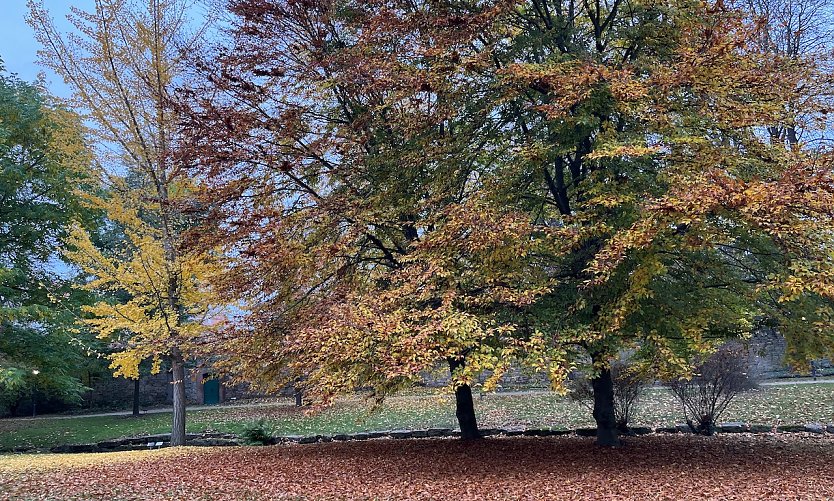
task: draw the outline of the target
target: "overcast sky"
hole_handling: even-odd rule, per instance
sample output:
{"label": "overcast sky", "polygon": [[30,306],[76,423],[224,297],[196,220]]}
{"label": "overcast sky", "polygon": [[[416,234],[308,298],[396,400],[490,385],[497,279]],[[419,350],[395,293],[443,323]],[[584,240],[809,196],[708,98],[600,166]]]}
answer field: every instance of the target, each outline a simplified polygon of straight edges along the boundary
{"label": "overcast sky", "polygon": [[[61,97],[68,97],[69,91],[60,78],[47,70],[38,66],[36,62],[38,46],[31,28],[25,21],[27,13],[26,0],[0,0],[0,55],[7,72],[16,73],[25,81],[34,81],[40,72],[45,73],[48,86],[52,93]],[[68,31],[72,27],[65,18],[73,5],[86,10],[91,10],[95,0],[44,0],[44,4],[49,11],[61,31]]]}

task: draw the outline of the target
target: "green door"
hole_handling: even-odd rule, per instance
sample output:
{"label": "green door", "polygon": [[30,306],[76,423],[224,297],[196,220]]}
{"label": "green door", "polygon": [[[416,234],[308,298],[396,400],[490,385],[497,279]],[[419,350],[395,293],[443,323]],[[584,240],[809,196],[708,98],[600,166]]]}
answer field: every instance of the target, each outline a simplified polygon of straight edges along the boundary
{"label": "green door", "polygon": [[203,383],[203,405],[217,405],[220,401],[220,383],[218,379],[206,379]]}

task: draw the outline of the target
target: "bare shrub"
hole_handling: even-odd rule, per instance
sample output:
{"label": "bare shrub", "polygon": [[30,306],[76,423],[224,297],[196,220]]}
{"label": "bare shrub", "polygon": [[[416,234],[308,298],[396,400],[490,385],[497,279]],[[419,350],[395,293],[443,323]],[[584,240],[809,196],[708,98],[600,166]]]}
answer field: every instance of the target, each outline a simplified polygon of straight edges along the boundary
{"label": "bare shrub", "polygon": [[[643,374],[635,369],[629,362],[620,360],[612,362],[610,367],[613,381],[615,416],[617,428],[620,432],[625,433],[629,431],[628,425],[640,396],[651,381]],[[569,382],[570,398],[593,410],[593,391],[591,382],[585,374],[579,374]]]}
{"label": "bare shrub", "polygon": [[700,361],[689,379],[683,378],[669,382],[670,388],[682,405],[686,422],[694,433],[709,435],[714,434],[717,421],[734,398],[739,394],[757,387],[756,379],[750,372],[750,364],[748,352],[741,343],[732,342],[726,344],[713,354]]}

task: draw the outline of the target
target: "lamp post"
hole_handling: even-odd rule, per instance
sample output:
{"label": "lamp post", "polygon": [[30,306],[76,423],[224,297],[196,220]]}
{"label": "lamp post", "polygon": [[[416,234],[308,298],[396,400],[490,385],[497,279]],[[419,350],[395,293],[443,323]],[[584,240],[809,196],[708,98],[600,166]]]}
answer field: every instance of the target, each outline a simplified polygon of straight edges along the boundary
{"label": "lamp post", "polygon": [[32,406],[32,418],[36,417],[36,388],[37,376],[40,372],[37,368],[32,370],[33,377],[32,390],[31,394]]}

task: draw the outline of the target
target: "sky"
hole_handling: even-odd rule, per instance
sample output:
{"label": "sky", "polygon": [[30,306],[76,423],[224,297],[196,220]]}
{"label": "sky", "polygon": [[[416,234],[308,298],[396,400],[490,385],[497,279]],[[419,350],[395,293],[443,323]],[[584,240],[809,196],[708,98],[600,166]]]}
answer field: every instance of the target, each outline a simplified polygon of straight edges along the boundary
{"label": "sky", "polygon": [[[25,0],[0,0],[0,56],[8,73],[16,73],[22,79],[26,81],[33,81],[37,79],[39,73],[45,73],[47,85],[51,93],[59,97],[69,97],[70,91],[63,83],[62,79],[51,72],[37,65],[37,51],[39,47],[31,27],[24,21],[28,11]],[[66,16],[70,11],[70,7],[74,6],[87,10],[91,10],[95,0],[44,0],[44,5],[55,20],[59,31],[67,31],[71,29],[71,24],[66,20]]]}

